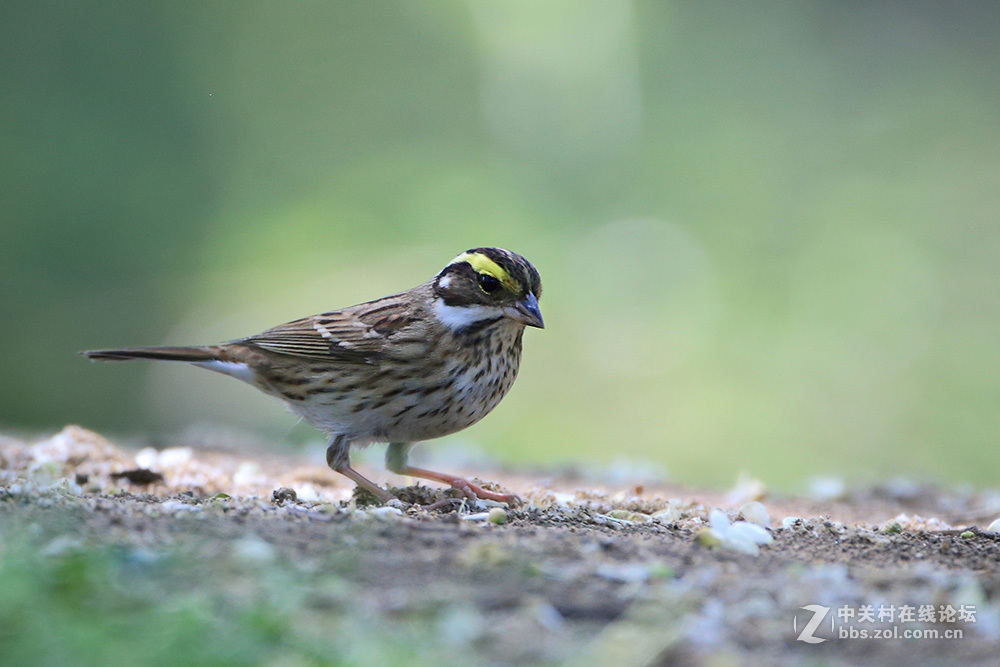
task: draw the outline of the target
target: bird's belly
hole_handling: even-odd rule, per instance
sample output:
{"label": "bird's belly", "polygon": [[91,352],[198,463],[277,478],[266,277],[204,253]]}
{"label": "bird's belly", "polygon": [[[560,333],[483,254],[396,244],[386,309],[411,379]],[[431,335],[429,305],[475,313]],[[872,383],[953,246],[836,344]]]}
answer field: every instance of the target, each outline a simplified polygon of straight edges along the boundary
{"label": "bird's belly", "polygon": [[289,407],[311,424],[331,434],[346,434],[358,444],[366,442],[410,442],[435,438],[457,432],[477,422],[494,409],[511,387],[516,377],[519,354],[501,359],[485,359],[473,365],[450,363],[434,376],[421,378],[409,377],[400,378],[394,383],[386,383],[381,391],[359,392],[315,396],[311,401],[289,402]]}

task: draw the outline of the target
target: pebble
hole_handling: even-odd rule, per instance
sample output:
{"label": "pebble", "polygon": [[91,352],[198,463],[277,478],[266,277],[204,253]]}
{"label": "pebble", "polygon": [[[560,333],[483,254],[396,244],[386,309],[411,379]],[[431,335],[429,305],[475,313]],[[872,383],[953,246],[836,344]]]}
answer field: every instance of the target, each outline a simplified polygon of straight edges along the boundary
{"label": "pebble", "polygon": [[652,520],[662,523],[669,523],[682,519],[682,512],[677,508],[672,505],[664,509],[654,512],[651,516]]}
{"label": "pebble", "polygon": [[369,509],[367,512],[376,517],[381,518],[389,518],[403,515],[403,512],[399,508],[391,506],[382,506]]}
{"label": "pebble", "polygon": [[201,510],[200,506],[193,505],[177,500],[166,500],[158,505],[157,507],[160,511],[169,513],[174,512],[192,512]]}
{"label": "pebble", "polygon": [[192,456],[192,449],[189,447],[173,447],[162,450],[157,457],[159,465],[163,467],[176,467],[189,461]]}
{"label": "pebble", "polygon": [[770,525],[770,518],[763,504],[757,501],[752,501],[745,504],[740,508],[740,512],[745,520],[751,523],[765,528]]}
{"label": "pebble", "polygon": [[313,485],[309,483],[304,483],[294,490],[298,501],[312,503],[320,501],[320,495]]}

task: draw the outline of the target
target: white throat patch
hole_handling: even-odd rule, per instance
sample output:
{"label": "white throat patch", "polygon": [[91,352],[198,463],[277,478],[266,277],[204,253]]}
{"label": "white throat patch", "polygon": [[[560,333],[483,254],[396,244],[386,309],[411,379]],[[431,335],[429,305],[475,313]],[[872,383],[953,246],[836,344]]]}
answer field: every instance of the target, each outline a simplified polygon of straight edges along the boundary
{"label": "white throat patch", "polygon": [[434,311],[439,320],[452,331],[458,331],[478,322],[485,320],[495,319],[504,315],[501,310],[495,307],[479,305],[463,306],[449,306],[441,298],[434,298]]}

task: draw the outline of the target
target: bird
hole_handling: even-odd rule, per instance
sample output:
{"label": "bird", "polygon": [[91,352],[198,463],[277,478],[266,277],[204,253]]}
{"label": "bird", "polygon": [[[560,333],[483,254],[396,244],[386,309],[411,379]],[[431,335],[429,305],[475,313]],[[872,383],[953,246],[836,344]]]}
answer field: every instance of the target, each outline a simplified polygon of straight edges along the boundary
{"label": "bird", "polygon": [[537,269],[521,255],[497,247],[478,247],[459,254],[429,281],[397,294],[281,324],[256,335],[214,345],[175,347],[168,346],[91,350],[80,353],[90,360],[162,360],[186,363],[234,377],[284,402],[289,409],[328,436],[326,459],[329,467],[375,495],[384,504],[396,497],[354,469],[350,461],[350,448],[388,442],[384,463],[390,472],[445,483],[471,499],[484,499],[516,505],[521,502],[517,495],[493,492],[462,477],[411,466],[408,459],[412,444],[458,432],[476,423],[495,408],[512,387],[519,369],[525,327],[545,328],[538,301],[543,290]]}

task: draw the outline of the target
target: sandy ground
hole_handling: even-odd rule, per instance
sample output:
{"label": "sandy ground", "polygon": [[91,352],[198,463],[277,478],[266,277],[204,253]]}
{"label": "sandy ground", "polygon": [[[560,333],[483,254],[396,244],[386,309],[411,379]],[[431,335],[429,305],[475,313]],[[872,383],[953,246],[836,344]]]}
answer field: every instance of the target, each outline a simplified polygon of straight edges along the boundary
{"label": "sandy ground", "polygon": [[[39,440],[0,437],[0,522],[6,527],[31,525],[50,554],[63,539],[129,545],[149,550],[182,548],[205,561],[232,553],[263,568],[295,567],[292,577],[319,583],[332,571],[343,581],[336,593],[314,584],[294,603],[305,624],[350,602],[351,613],[388,632],[410,618],[437,618],[420,658],[433,663],[436,649],[474,664],[770,664],[882,662],[994,663],[1000,635],[1000,535],[985,530],[1000,513],[1000,493],[937,488],[898,482],[861,489],[821,488],[813,498],[776,497],[751,479],[724,493],[685,489],[663,483],[601,485],[577,475],[477,469],[475,475],[498,480],[525,497],[519,508],[457,500],[428,511],[428,505],[449,497],[449,492],[423,487],[397,490],[403,502],[397,507],[368,506],[339,475],[309,461],[177,448],[129,450],[76,426]],[[364,470],[377,479],[389,479],[378,470]]]}

